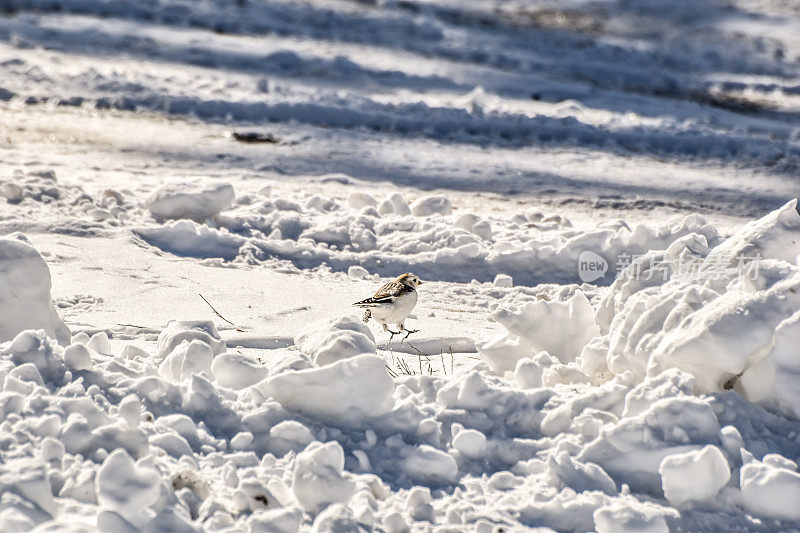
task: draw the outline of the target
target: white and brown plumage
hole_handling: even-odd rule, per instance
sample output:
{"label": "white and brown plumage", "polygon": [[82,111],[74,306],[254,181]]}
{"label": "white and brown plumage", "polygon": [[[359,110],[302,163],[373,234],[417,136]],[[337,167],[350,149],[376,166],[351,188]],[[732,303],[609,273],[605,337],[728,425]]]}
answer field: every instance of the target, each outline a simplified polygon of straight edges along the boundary
{"label": "white and brown plumage", "polygon": [[[417,276],[411,273],[406,273],[385,284],[371,297],[353,304],[358,307],[365,308],[364,317],[366,323],[371,317],[383,325],[383,329],[391,333],[390,340],[394,335],[406,332],[405,338],[418,330],[405,329],[404,322],[416,304],[418,298],[416,289],[422,282]],[[400,331],[392,331],[387,325],[394,324],[400,327]]]}

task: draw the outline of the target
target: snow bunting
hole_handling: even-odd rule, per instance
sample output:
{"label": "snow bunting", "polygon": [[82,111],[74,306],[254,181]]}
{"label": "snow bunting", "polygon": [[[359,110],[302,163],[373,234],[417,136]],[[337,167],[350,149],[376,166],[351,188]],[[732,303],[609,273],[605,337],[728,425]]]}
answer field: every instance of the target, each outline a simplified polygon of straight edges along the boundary
{"label": "snow bunting", "polygon": [[[413,273],[406,273],[385,284],[371,297],[353,304],[358,307],[365,308],[364,317],[365,322],[372,318],[382,325],[384,330],[391,333],[390,341],[398,333],[406,332],[405,338],[419,330],[409,330],[404,327],[405,320],[417,302],[418,296],[415,288],[423,282]],[[394,324],[400,327],[400,331],[392,331],[387,325]]]}

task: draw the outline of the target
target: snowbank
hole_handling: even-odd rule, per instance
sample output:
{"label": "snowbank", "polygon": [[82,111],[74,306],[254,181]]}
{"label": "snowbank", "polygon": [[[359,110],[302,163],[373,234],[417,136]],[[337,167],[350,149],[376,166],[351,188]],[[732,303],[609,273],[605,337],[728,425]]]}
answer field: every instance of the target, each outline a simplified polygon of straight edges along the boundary
{"label": "snowbank", "polygon": [[663,252],[651,252],[633,261],[611,286],[599,305],[596,318],[601,333],[585,345],[580,360],[583,370],[597,380],[609,375],[631,372],[639,380],[671,368],[678,368],[692,375],[698,392],[716,392],[732,387],[752,400],[797,416],[800,412],[795,378],[800,368],[792,359],[792,346],[798,330],[797,310],[800,306],[800,269],[795,264],[800,248],[800,218],[794,200],[774,212],[747,225],[717,246],[709,249],[703,236],[690,235],[676,241]]}
{"label": "snowbank", "polygon": [[49,268],[43,258],[23,235],[18,234],[14,236],[0,238],[0,342],[11,340],[16,335],[25,329],[43,329],[47,335],[58,340],[62,344],[67,344],[71,337],[70,331],[58,315],[50,297],[51,280]]}
{"label": "snowbank", "polygon": [[[463,282],[477,281],[491,282],[500,274],[500,286],[507,286],[509,276],[515,285],[533,285],[544,282],[573,282],[588,281],[603,285],[610,284],[626,264],[625,258],[667,248],[674,242],[693,234],[708,246],[718,244],[719,238],[716,229],[699,216],[693,215],[661,224],[614,225],[579,231],[563,216],[535,213],[487,219],[470,212],[454,211],[448,198],[441,196],[424,197],[414,203],[414,214],[401,193],[391,193],[374,207],[367,193],[353,192],[345,202],[305,194],[287,198],[275,197],[243,206],[231,213],[206,221],[208,225],[182,220],[156,225],[144,220],[132,230],[150,244],[171,253],[188,257],[217,258],[251,264],[285,259],[303,270],[324,265],[336,271],[348,272],[355,264],[378,276],[395,277],[398,272],[413,271],[424,279]],[[605,266],[597,277],[587,278],[581,267],[586,264]],[[359,269],[353,275],[364,275]]]}

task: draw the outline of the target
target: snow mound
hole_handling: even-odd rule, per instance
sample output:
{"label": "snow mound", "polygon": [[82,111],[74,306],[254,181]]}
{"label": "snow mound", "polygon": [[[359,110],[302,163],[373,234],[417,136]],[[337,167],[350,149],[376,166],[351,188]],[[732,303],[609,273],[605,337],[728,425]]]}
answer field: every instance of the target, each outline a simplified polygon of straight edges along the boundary
{"label": "snow mound", "polygon": [[739,383],[742,391],[751,401],[774,408],[780,411],[790,413],[796,418],[800,418],[800,365],[797,360],[797,348],[800,344],[800,310],[779,323],[775,330],[771,348],[743,372]]}
{"label": "snow mound", "polygon": [[415,216],[430,216],[434,214],[448,215],[452,212],[450,199],[443,196],[429,196],[416,200],[410,207],[411,213]]}
{"label": "snow mound", "polygon": [[[0,469],[0,493],[6,501],[13,502],[22,499],[33,503],[46,513],[54,516],[58,511],[58,505],[54,500],[47,474],[47,468],[42,462],[35,459],[25,459],[13,462],[13,467],[9,467]],[[0,526],[3,522],[2,515],[0,515]],[[25,516],[20,512],[19,517]]]}
{"label": "snow mound", "polygon": [[219,385],[236,390],[241,390],[261,381],[267,377],[268,371],[264,366],[246,356],[233,352],[226,352],[215,357],[211,365],[211,373]]}
{"label": "snow mound", "polygon": [[66,347],[63,353],[63,358],[68,367],[74,370],[86,370],[91,368],[91,355],[88,349],[82,344],[75,342]]}
{"label": "snow mound", "polygon": [[347,272],[349,277],[353,279],[365,279],[370,276],[369,272],[364,268],[358,265],[354,265],[349,267]]}
{"label": "snow mound", "polygon": [[50,297],[51,281],[50,272],[46,262],[24,236],[19,235],[0,238],[0,342],[8,341],[23,330],[32,329],[43,329],[49,337],[57,339],[60,344],[65,345],[69,343],[71,335],[67,327],[58,315]]}
{"label": "snow mound", "polygon": [[752,513],[762,517],[796,521],[800,519],[800,508],[797,504],[800,499],[800,475],[792,469],[764,462],[750,461],[742,467],[740,473],[741,501],[745,508]]}
{"label": "snow mound", "polygon": [[601,507],[595,511],[593,516],[597,533],[669,533],[670,530],[665,517],[677,514],[652,503],[629,502],[621,503],[615,503]]}
{"label": "snow mound", "polygon": [[595,320],[595,312],[585,295],[580,291],[576,291],[572,298],[564,302],[542,300],[529,303],[518,312],[501,309],[494,313],[493,318],[509,332],[486,343],[475,345],[481,356],[494,372],[513,371],[518,360],[544,350],[564,363],[574,362],[581,353],[585,345],[600,332]]}
{"label": "snow mound", "polygon": [[340,419],[341,421],[353,423],[386,413],[391,408],[394,383],[387,373],[384,358],[368,354],[355,356],[340,360],[322,367],[286,372],[266,379],[252,388],[267,398],[272,397],[288,410],[299,412],[312,417],[324,419]]}
{"label": "snow mound", "polygon": [[378,206],[377,210],[380,215],[394,214],[403,216],[411,214],[410,208],[400,193],[392,193],[387,196]]}
{"label": "snow mound", "polygon": [[196,340],[200,341],[210,346],[215,356],[220,354],[226,351],[226,347],[225,342],[221,340],[220,336],[212,321],[200,320],[181,320],[179,321],[170,321],[167,326],[159,335],[157,343],[157,355],[162,359],[169,355],[174,349],[184,342],[190,342]]}
{"label": "snow mound", "polygon": [[160,493],[160,476],[153,468],[143,465],[137,465],[133,460],[124,450],[118,449],[107,456],[97,474],[96,487],[98,502],[101,507],[117,512],[128,520],[136,520],[144,511],[158,500]]}
{"label": "snow mound", "polygon": [[494,287],[499,287],[508,288],[513,287],[513,278],[505,274],[499,274],[495,276],[493,283]]}
{"label": "snow mound", "polygon": [[213,184],[205,184],[201,182],[167,184],[154,191],[146,202],[146,206],[155,217],[161,219],[180,219],[185,218],[200,222],[218,214],[232,205],[236,199],[233,187],[229,183]]}
{"label": "snow mound", "polygon": [[203,372],[210,376],[214,354],[212,348],[207,343],[200,340],[195,339],[189,342],[185,341],[172,350],[159,367],[159,374],[165,378],[172,381],[182,381],[190,378],[194,374]]}
{"label": "snow mound", "polygon": [[373,196],[366,193],[358,192],[354,192],[349,195],[348,200],[348,205],[352,208],[357,210],[361,210],[365,207],[373,207],[377,206],[377,201]]}
{"label": "snow mound", "polygon": [[463,456],[469,459],[480,459],[486,456],[487,451],[486,438],[484,434],[477,430],[473,429],[463,429],[457,433],[453,439],[453,448],[457,450]]}
{"label": "snow mound", "polygon": [[301,352],[309,356],[319,366],[327,365],[343,359],[362,354],[376,354],[375,339],[369,328],[362,321],[349,317],[343,317],[331,321],[321,328],[313,329],[296,337],[294,343]]}
{"label": "snow mound", "polygon": [[299,422],[294,420],[284,420],[271,428],[269,432],[270,446],[273,452],[282,455],[286,453],[290,450],[298,451],[303,449],[314,440],[314,435],[306,426]]}
{"label": "snow mound", "polygon": [[431,482],[435,484],[446,484],[452,482],[458,474],[458,466],[454,457],[447,453],[428,445],[424,444],[418,447],[406,448],[403,454],[402,467],[405,473],[413,480],[420,482]]}
{"label": "snow mound", "polygon": [[690,501],[711,501],[728,482],[731,476],[729,465],[722,452],[717,446],[707,445],[701,449],[679,454],[670,455],[664,458],[659,466],[664,494],[671,504],[678,506]]}
{"label": "snow mound", "polygon": [[587,445],[577,457],[581,460],[598,464],[615,479],[628,484],[632,489],[656,492],[661,489],[662,481],[658,469],[666,456],[697,450],[706,443],[715,442],[720,431],[720,423],[709,404],[694,397],[678,396],[658,399],[648,409],[637,415],[621,419],[618,424],[603,429],[597,439]]}
{"label": "snow mound", "polygon": [[[707,247],[718,244],[719,236],[715,228],[696,214],[662,224],[613,225],[580,231],[572,228],[565,216],[544,214],[507,216],[489,215],[483,218],[473,213],[453,213],[449,200],[442,196],[427,196],[414,203],[414,215],[401,193],[390,193],[375,206],[373,197],[360,192],[349,192],[347,203],[351,209],[341,210],[338,202],[316,195],[299,193],[289,197],[272,196],[240,205],[228,215],[206,219],[206,226],[191,220],[154,224],[150,221],[141,221],[134,231],[149,243],[173,254],[203,258],[217,258],[254,264],[265,263],[275,259],[289,261],[299,268],[307,269],[325,265],[336,271],[347,272],[351,266],[358,265],[378,276],[394,276],[399,271],[414,271],[425,279],[463,282],[492,281],[497,274],[511,275],[515,284],[522,286],[548,282],[595,281],[606,286],[624,266],[623,258],[669,247],[674,242],[693,234],[704,241]],[[579,267],[585,254],[605,265],[601,278],[585,279]]]}
{"label": "snow mound", "polygon": [[304,510],[314,513],[318,512],[332,503],[349,501],[355,491],[355,484],[343,476],[345,462],[344,451],[337,441],[325,443],[314,442],[297,456],[293,473],[293,480],[292,489],[298,501]]}
{"label": "snow mound", "polygon": [[138,228],[133,231],[149,244],[168,252],[181,256],[201,258],[221,258],[227,260],[233,260],[237,255],[240,248],[244,243],[244,239],[225,230],[219,230],[188,220],[179,220],[165,225],[151,228]]}
{"label": "snow mound", "polygon": [[20,333],[9,343],[0,346],[0,359],[9,359],[16,367],[9,374],[4,386],[6,390],[11,390],[10,384],[11,380],[32,382],[38,384],[50,383],[55,384],[60,383],[66,370],[64,363],[58,355],[61,349],[53,340],[46,336],[44,330],[27,330]]}
{"label": "snow mound", "polygon": [[580,362],[584,371],[600,382],[603,376],[631,372],[638,381],[671,368],[677,368],[693,376],[695,392],[717,392],[731,387],[755,402],[798,416],[800,412],[800,397],[797,393],[796,377],[800,372],[800,365],[793,356],[796,339],[800,336],[800,269],[795,263],[800,247],[800,218],[794,200],[774,212],[747,225],[714,248],[709,249],[703,237],[690,235],[676,241],[665,251],[653,251],[635,260],[621,273],[599,305],[596,317],[601,333],[585,345]]}
{"label": "snow mound", "polygon": [[492,229],[490,224],[487,220],[482,220],[476,215],[472,213],[464,213],[454,220],[454,226],[461,228],[488,241],[492,240]]}

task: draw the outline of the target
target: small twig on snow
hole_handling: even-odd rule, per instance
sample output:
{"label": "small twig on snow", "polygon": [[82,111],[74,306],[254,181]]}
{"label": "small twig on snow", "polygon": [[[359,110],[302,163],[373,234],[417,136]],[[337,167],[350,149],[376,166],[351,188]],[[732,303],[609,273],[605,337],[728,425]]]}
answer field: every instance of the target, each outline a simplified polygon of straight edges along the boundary
{"label": "small twig on snow", "polygon": [[198,293],[200,297],[210,308],[217,316],[229,324],[235,327],[237,331],[244,332],[242,331],[246,331],[241,327],[235,324],[220,314],[210,303],[202,294]]}
{"label": "small twig on snow", "polygon": [[451,375],[454,374],[454,357],[452,347],[453,346],[449,346],[449,349],[451,357]]}

